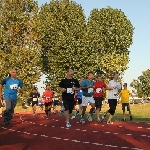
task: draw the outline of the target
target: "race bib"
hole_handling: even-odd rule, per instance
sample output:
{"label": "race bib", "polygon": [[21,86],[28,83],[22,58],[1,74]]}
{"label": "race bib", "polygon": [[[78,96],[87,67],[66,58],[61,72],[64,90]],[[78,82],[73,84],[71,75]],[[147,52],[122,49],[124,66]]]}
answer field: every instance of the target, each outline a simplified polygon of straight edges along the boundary
{"label": "race bib", "polygon": [[73,92],[72,88],[67,88],[67,93],[74,94],[74,90]]}
{"label": "race bib", "polygon": [[117,89],[113,89],[113,96],[117,97],[118,93],[118,90]]}
{"label": "race bib", "polygon": [[101,88],[97,88],[96,91],[96,93],[101,93],[102,91],[102,89]]}
{"label": "race bib", "polygon": [[58,100],[58,98],[55,98],[55,100]]}
{"label": "race bib", "polygon": [[88,93],[92,93],[93,92],[93,88],[88,88]]}
{"label": "race bib", "polygon": [[46,97],[46,100],[50,100],[50,97]]}
{"label": "race bib", "polygon": [[33,98],[33,101],[37,101],[37,98]]}
{"label": "race bib", "polygon": [[18,84],[12,84],[11,86],[10,84],[10,89],[13,89],[11,90],[16,89],[18,88]]}

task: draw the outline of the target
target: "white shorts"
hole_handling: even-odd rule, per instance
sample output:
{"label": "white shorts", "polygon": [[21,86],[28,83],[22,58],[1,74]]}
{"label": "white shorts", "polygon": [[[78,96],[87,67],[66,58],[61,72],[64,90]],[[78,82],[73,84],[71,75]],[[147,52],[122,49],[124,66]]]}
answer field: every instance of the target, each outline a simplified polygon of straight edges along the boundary
{"label": "white shorts", "polygon": [[95,101],[93,97],[88,97],[82,96],[82,104],[80,105],[85,106],[87,106],[89,102],[91,105],[91,103],[95,103]]}

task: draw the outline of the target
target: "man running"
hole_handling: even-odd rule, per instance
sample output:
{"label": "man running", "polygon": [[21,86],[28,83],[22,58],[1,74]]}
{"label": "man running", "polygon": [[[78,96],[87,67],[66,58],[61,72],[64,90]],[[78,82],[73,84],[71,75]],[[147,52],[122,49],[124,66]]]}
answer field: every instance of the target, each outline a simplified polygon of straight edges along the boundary
{"label": "man running", "polygon": [[18,92],[23,92],[23,90],[24,90],[22,81],[16,77],[17,75],[17,73],[15,69],[11,69],[9,73],[9,77],[4,79],[0,84],[0,95],[2,95],[2,86],[5,85],[4,92],[4,98],[6,106],[6,109],[3,114],[4,120],[4,124],[9,125],[11,120],[13,117],[14,113],[14,109],[17,103],[17,100],[18,96],[17,98],[18,90],[20,91]]}
{"label": "man running", "polygon": [[82,101],[82,105],[81,103],[82,107],[82,119],[81,117],[80,121],[83,125],[85,122],[84,117],[85,113],[88,103],[90,103],[91,107],[89,114],[87,116],[88,120],[91,121],[92,121],[92,116],[93,112],[95,109],[95,101],[93,97],[93,88],[94,84],[93,77],[94,77],[92,72],[89,72],[87,78],[88,79],[83,80],[80,86],[81,86],[81,88],[83,92]]}
{"label": "man running", "polygon": [[34,116],[38,115],[36,113],[36,108],[38,105],[38,99],[40,96],[40,94],[38,92],[36,87],[34,87],[32,92],[30,94],[30,99],[32,100],[32,104],[33,116]]}
{"label": "man running", "polygon": [[75,90],[79,90],[80,85],[79,84],[78,80],[73,78],[74,72],[70,67],[67,71],[67,75],[65,79],[62,79],[60,83],[59,82],[59,86],[58,88],[62,93],[62,98],[63,104],[65,109],[64,112],[66,119],[66,127],[71,127],[71,125],[69,121],[69,113],[71,116],[72,112],[72,111],[74,107],[74,98]]}
{"label": "man running", "polygon": [[46,85],[46,89],[44,93],[43,91],[43,96],[42,96],[44,100],[45,105],[45,109],[46,117],[47,118],[50,116],[51,112],[52,103],[53,91],[51,89],[50,85]]}
{"label": "man running", "polygon": [[105,119],[107,113],[108,113],[110,114],[108,119],[107,124],[113,124],[112,119],[115,113],[116,107],[117,106],[118,92],[119,92],[121,88],[121,84],[118,82],[117,82],[119,75],[116,71],[113,75],[113,80],[110,80],[108,85],[109,89],[108,94],[108,101],[110,109],[105,112],[104,113],[102,116],[102,120],[104,120],[104,117]]}
{"label": "man running", "polygon": [[[80,117],[82,113],[82,104],[81,106],[82,102],[82,97],[83,93],[81,89],[80,90],[79,89],[77,93],[78,103],[78,109],[76,113],[76,117],[77,116],[79,115]],[[84,79],[83,77],[82,77],[79,82],[80,85]]]}
{"label": "man running", "polygon": [[130,108],[129,96],[131,95],[134,101],[134,98],[130,91],[127,89],[127,83],[124,83],[123,87],[125,88],[123,89],[122,89],[120,93],[119,94],[119,100],[121,97],[122,109],[123,113],[123,117],[122,121],[126,121],[125,112],[125,107],[127,107],[127,111],[129,111],[130,119],[131,122],[132,120],[132,116]]}
{"label": "man running", "polygon": [[100,76],[97,76],[96,81],[95,83],[94,81],[94,98],[95,102],[96,112],[97,122],[101,122],[100,118],[99,117],[99,112],[101,111],[102,105],[102,101],[104,100],[103,95],[103,93],[107,86],[106,85],[103,81],[102,81]]}

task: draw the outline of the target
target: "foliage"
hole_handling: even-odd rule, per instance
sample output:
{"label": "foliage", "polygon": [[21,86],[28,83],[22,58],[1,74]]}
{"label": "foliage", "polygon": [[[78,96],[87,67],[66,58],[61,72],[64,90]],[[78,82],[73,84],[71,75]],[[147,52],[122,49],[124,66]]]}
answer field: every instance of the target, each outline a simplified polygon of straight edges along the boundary
{"label": "foliage", "polygon": [[145,71],[143,71],[141,77],[140,75],[136,81],[135,79],[131,82],[130,86],[131,84],[131,87],[135,88],[137,91],[139,97],[143,97],[141,96],[145,97],[149,97],[150,95],[150,70],[149,69]]}
{"label": "foliage", "polygon": [[80,78],[81,76],[85,76],[85,74],[89,71],[93,70],[93,66],[94,66],[93,62],[94,58],[92,57],[91,56],[91,51],[86,45],[86,40],[87,40],[85,36],[86,28],[86,20],[83,12],[82,7],[74,2],[65,0],[61,0],[57,1],[51,1],[50,4],[46,4],[42,6],[39,16],[41,20],[41,33],[43,33],[43,35],[41,41],[42,48],[43,52],[42,56],[43,62],[43,67],[44,73],[48,75],[49,80],[53,86],[57,86],[58,81],[60,81],[60,79],[65,77],[66,70],[68,67],[72,67],[74,69],[75,73],[75,77]]}
{"label": "foliage", "polygon": [[[40,72],[41,67],[40,62],[40,46],[38,40],[40,36],[40,35],[37,30],[37,25],[38,27],[37,20],[38,4],[32,0],[19,0],[15,1],[11,0],[10,1],[6,0],[4,0],[0,2],[0,26],[1,24],[0,33],[0,66],[0,80],[1,80],[7,76],[10,68],[16,68],[18,71],[18,78],[19,78],[24,81],[23,82],[25,86],[26,90],[30,90],[32,87],[32,85],[38,81],[41,75],[41,70]],[[26,94],[29,92],[25,93]]]}
{"label": "foliage", "polygon": [[99,68],[106,73],[107,76],[111,76],[111,72],[117,71],[122,74],[128,68],[127,65],[129,61],[129,53],[128,49],[131,45],[132,44],[133,32],[134,29],[130,21],[121,10],[117,9],[114,9],[110,7],[106,7],[108,8],[103,8],[99,10],[98,9],[94,9],[92,10],[89,18],[88,17],[87,30],[89,45],[90,48],[93,49],[93,53],[97,53],[97,57],[96,59],[99,63],[97,67]]}

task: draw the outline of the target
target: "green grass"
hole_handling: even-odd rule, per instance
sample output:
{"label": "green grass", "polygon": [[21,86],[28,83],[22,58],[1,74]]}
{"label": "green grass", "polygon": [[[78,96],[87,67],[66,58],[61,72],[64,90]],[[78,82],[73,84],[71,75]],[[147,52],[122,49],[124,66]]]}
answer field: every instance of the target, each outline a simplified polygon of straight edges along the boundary
{"label": "green grass", "polygon": [[[133,118],[133,122],[150,122],[150,103],[145,103],[147,104],[131,104],[130,107]],[[123,119],[122,105],[120,104],[118,104],[115,115],[114,116],[114,120],[119,121],[121,121],[122,117]],[[101,113],[101,115],[103,111],[104,112],[109,109],[109,106],[105,104],[104,103]],[[126,118],[128,122],[129,120],[129,115],[127,111],[126,112]]]}
{"label": "green grass", "polygon": [[[135,105],[131,104],[130,106],[133,118],[133,122],[150,122],[150,103],[145,103],[147,104],[133,104]],[[114,115],[113,119],[116,121],[121,121],[121,120],[123,117],[122,112],[122,108],[121,104],[118,104],[115,115]],[[26,109],[22,109],[22,107],[21,106],[17,106],[15,109],[15,111],[16,113],[21,112],[33,111],[32,110],[32,108],[30,107]],[[109,108],[108,104],[104,104],[100,113],[100,117],[102,114],[102,113],[109,109]],[[129,116],[127,111],[126,110],[126,116],[128,122],[129,120]],[[90,106],[88,106],[87,111],[88,112],[89,112]],[[60,106],[58,106],[57,109],[60,110]],[[95,120],[95,113],[93,116]]]}

